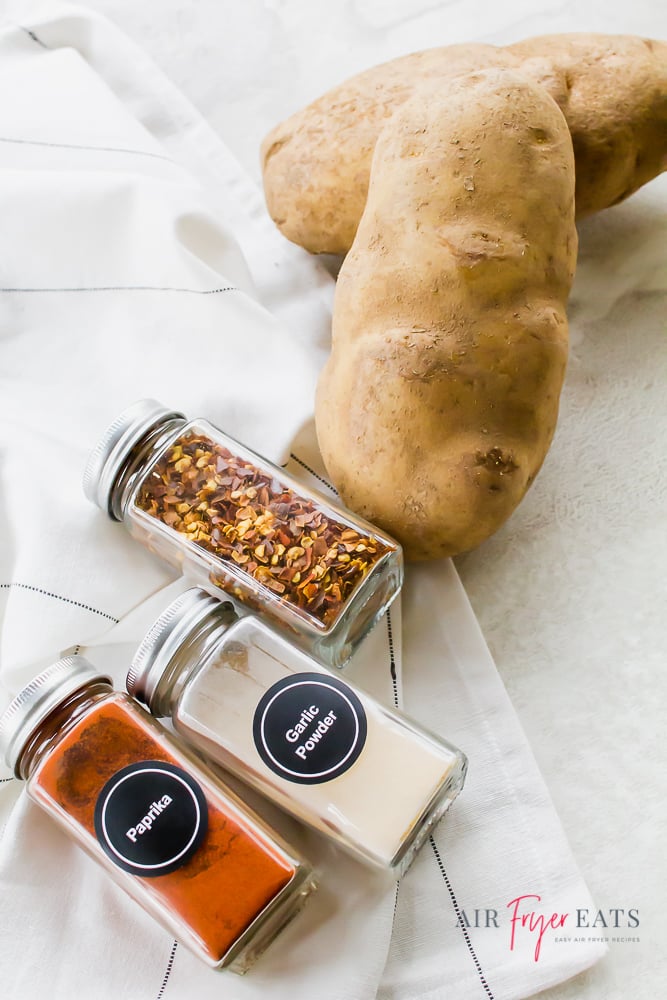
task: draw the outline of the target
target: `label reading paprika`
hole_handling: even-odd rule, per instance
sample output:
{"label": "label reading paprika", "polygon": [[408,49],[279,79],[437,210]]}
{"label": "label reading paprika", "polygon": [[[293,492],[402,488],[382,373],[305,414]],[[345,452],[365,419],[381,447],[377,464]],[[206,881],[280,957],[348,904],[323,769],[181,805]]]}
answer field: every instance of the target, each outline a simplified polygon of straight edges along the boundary
{"label": "label reading paprika", "polygon": [[280,680],[268,689],[258,704],[253,720],[253,735],[256,748],[263,761],[273,772],[290,781],[306,784],[314,784],[332,780],[347,771],[355,762],[364,748],[367,732],[367,721],[362,702],[347,685],[336,678],[313,672],[303,672]]}
{"label": "label reading paprika", "polygon": [[129,873],[146,877],[155,877],[175,871],[189,860],[202,842],[208,827],[208,809],[203,791],[194,778],[181,768],[163,761],[141,761],[119,770],[107,781],[97,799],[94,819],[96,836],[105,852],[117,866]]}

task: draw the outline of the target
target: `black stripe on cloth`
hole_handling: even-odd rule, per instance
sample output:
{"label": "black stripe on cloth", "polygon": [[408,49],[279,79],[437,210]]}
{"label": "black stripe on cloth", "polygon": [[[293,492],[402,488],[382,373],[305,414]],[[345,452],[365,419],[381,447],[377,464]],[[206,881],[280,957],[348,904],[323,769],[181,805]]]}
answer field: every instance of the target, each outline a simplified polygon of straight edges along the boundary
{"label": "black stripe on cloth", "polygon": [[487,982],[476,954],[466,927],[454,892],[433,836],[432,834],[429,839],[437,864],[450,896],[455,913],[457,917],[457,924],[461,929],[469,952],[471,956],[478,974],[480,981],[488,1000],[494,1000],[494,996]]}
{"label": "black stripe on cloth", "polygon": [[101,146],[73,143],[0,136],[0,142],[10,144],[35,146],[97,152],[108,152],[147,157],[161,160],[175,164],[174,160],[169,156],[150,151],[145,151],[132,148],[108,146]]}
{"label": "black stripe on cloth", "polygon": [[[94,146],[88,145],[24,139],[8,137],[0,137],[0,142],[34,145],[52,147],[107,152],[115,152],[130,155],[135,155],[153,158],[175,163],[173,159],[163,154],[153,152],[121,147]],[[20,29],[42,48],[50,50],[50,46],[46,45],[32,30],[22,25],[17,25]]]}
{"label": "black stripe on cloth", "polygon": [[105,612],[99,610],[74,599],[48,591],[38,587],[18,582],[12,582],[10,583],[0,583],[0,589],[11,589],[13,588],[26,590],[32,592],[70,604],[105,618],[111,621],[115,624],[119,624],[119,619]]}
{"label": "black stripe on cloth", "polygon": [[32,40],[43,48],[48,49],[51,48],[47,45],[40,39],[37,36],[31,29],[24,27],[26,26],[19,25],[20,29],[28,35]]}
{"label": "black stripe on cloth", "polygon": [[[390,609],[387,609],[386,615],[390,674],[392,681],[394,706],[399,709],[396,669],[393,640]],[[393,937],[394,928],[399,900],[399,894],[401,883],[400,878],[396,884],[394,905],[392,919],[392,925],[391,936]]]}
{"label": "black stripe on cloth", "polygon": [[239,290],[234,286],[228,286],[211,289],[196,289],[183,287],[138,285],[140,286],[102,286],[80,287],[0,287],[0,293],[72,293],[105,292],[143,291],[187,293],[198,295],[210,295]]}
{"label": "black stripe on cloth", "polygon": [[156,1000],[162,1000],[173,966],[178,943],[176,940],[174,940],[166,969]]}
{"label": "black stripe on cloth", "polygon": [[13,777],[7,777],[9,778],[4,778],[0,779],[0,783],[6,783],[15,780]]}
{"label": "black stripe on cloth", "polygon": [[337,495],[337,492],[333,486],[329,482],[303,461],[299,458],[294,453],[290,453],[290,457],[300,465],[313,476],[329,488]]}
{"label": "black stripe on cloth", "polygon": [[397,677],[394,650],[393,637],[391,621],[391,609],[389,608],[386,613],[390,663],[390,669],[392,681],[394,701],[396,708],[399,708],[397,682]]}

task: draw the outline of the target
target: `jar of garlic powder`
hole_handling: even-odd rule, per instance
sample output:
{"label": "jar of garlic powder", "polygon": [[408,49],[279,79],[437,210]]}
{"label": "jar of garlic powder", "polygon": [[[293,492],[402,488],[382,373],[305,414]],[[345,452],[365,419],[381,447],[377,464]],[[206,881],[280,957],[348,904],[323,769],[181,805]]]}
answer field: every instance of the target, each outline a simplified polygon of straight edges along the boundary
{"label": "jar of garlic powder", "polygon": [[456,749],[400,712],[384,707],[364,692],[342,681],[253,615],[238,619],[231,604],[220,602],[197,588],[181,594],[154,623],[135,655],[127,680],[128,691],[147,705],[156,717],[170,717],[177,732],[201,753],[245,781],[300,820],[310,825],[364,862],[401,877],[420,846],[461,789],[466,771],[466,757]]}
{"label": "jar of garlic powder", "polygon": [[397,542],[356,515],[302,485],[279,468],[203,420],[187,421],[184,416],[151,400],[141,400],[126,410],[111,424],[89,458],[84,478],[85,494],[113,518],[124,522],[130,533],[152,551],[210,591],[229,596],[268,619],[293,642],[330,666],[342,666],[398,593],[402,582],[402,551]]}

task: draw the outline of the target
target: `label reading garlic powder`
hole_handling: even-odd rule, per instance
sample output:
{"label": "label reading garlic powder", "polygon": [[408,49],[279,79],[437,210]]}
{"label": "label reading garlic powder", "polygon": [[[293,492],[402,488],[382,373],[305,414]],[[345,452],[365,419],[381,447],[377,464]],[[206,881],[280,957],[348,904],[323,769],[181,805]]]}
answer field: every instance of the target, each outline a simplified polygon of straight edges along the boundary
{"label": "label reading garlic powder", "polygon": [[313,672],[294,674],[277,682],[268,689],[258,704],[253,720],[253,735],[256,748],[264,763],[275,773],[288,780],[305,784],[315,784],[331,780],[346,772],[358,758],[364,747],[367,731],[366,717],[360,698],[345,684],[336,678]]}

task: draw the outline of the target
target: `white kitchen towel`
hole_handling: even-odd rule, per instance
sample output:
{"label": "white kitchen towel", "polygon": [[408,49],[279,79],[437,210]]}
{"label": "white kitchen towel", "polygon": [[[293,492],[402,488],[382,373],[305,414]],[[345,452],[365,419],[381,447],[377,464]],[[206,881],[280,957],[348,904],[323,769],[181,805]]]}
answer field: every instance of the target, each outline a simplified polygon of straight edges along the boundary
{"label": "white kitchen towel", "polygon": [[[327,346],[331,281],[318,265],[281,239],[266,216],[260,198],[222,143],[146,57],[104,20],[71,8],[35,13],[33,6],[17,4],[0,36],[0,348],[0,508],[3,528],[0,555],[0,680],[3,704],[40,669],[66,651],[80,650],[122,684],[132,650],[155,615],[184,584],[83,498],[80,479],[88,450],[113,415],[136,398],[150,395],[189,414],[206,416],[312,484],[328,490],[312,432],[312,393]],[[175,944],[56,829],[5,771],[0,786],[0,977],[5,1000],[83,995],[92,1000],[211,997],[239,1000],[315,997],[319,1000],[520,998],[573,975],[603,955],[603,943],[575,938],[576,910],[594,908],[451,562],[409,569],[404,594],[357,654],[349,674],[390,704],[402,704],[421,721],[463,747],[471,760],[468,782],[459,800],[396,891],[268,807],[259,806],[312,856],[322,875],[322,889],[246,978],[211,972]]]}

